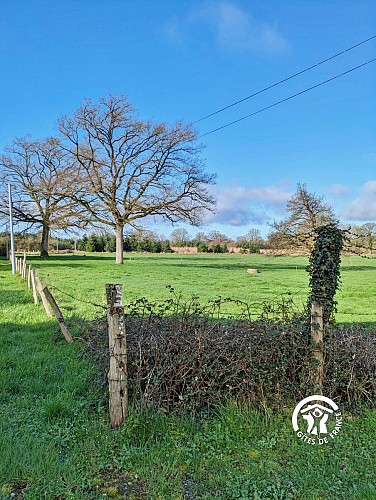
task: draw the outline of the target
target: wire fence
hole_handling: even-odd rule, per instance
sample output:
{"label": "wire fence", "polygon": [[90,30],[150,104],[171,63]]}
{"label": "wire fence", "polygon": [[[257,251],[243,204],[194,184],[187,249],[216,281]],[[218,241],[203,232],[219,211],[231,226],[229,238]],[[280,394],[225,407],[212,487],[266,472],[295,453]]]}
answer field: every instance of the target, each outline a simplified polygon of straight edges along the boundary
{"label": "wire fence", "polygon": [[[48,316],[54,314],[66,341],[72,343],[73,339],[53,295],[67,298],[74,303],[89,305],[100,311],[102,324],[106,323],[108,344],[101,332],[99,349],[107,362],[107,378],[109,394],[109,413],[112,428],[119,426],[128,415],[128,387],[140,400],[160,404],[167,402],[167,410],[171,411],[183,401],[192,400],[185,409],[197,409],[211,398],[216,402],[229,393],[227,389],[243,391],[245,382],[244,372],[250,385],[246,387],[246,394],[252,393],[256,402],[258,391],[252,386],[254,377],[263,373],[265,378],[262,394],[270,390],[270,383],[283,367],[283,378],[276,378],[277,395],[281,396],[280,387],[287,387],[288,381],[292,383],[291,391],[299,387],[298,379],[291,381],[291,374],[296,373],[297,363],[306,371],[315,394],[321,394],[325,383],[332,384],[335,397],[348,397],[349,401],[366,399],[374,386],[374,378],[369,363],[374,351],[373,338],[362,331],[352,332],[339,359],[337,349],[343,333],[337,332],[331,345],[331,329],[324,343],[323,308],[315,303],[304,319],[301,308],[296,302],[300,295],[288,293],[278,296],[276,300],[258,303],[257,307],[240,300],[219,296],[202,304],[198,295],[192,295],[188,301],[171,286],[167,287],[170,297],[163,301],[151,301],[144,297],[123,304],[122,285],[106,285],[106,305],[70,293],[50,283],[43,284],[25,255],[16,259],[17,272],[33,291],[35,304],[39,304],[38,293]],[[351,376],[357,371],[363,378],[350,395],[338,394],[338,385],[324,370],[328,366],[323,355],[331,351],[330,363],[345,366]],[[216,375],[218,388],[213,397],[213,385],[197,387],[197,377],[204,381],[209,359],[211,368],[211,381]],[[356,348],[357,358],[349,357],[347,347]],[[178,388],[185,396],[176,397],[176,380],[182,383]],[[161,384],[169,389],[160,402]],[[228,381],[221,382],[225,367],[228,372]],[[274,370],[273,365],[278,358],[281,364]],[[157,360],[160,374],[154,373]],[[253,349],[253,358],[249,359],[249,349]],[[205,359],[203,363],[203,346],[206,346]],[[194,372],[196,366],[203,367],[201,371]],[[303,349],[302,358],[296,349]],[[127,351],[127,337],[131,343]],[[363,353],[359,365],[359,353]],[[254,371],[256,364],[260,371]]]}
{"label": "wire fence", "polygon": [[[303,286],[293,292],[289,291],[267,298],[252,302],[223,295],[218,295],[208,299],[204,299],[197,294],[185,295],[170,285],[166,285],[167,297],[156,300],[143,296],[127,299],[125,295],[124,307],[125,313],[139,316],[185,314],[192,313],[206,315],[215,319],[242,319],[255,320],[259,318],[281,320],[285,320],[298,315],[302,315],[307,308],[308,288]],[[106,313],[108,308],[105,302],[105,295],[103,289],[103,302],[88,299],[89,292],[85,294],[75,294],[52,282],[50,274],[42,272],[39,281],[42,275],[44,285],[59,299],[59,304],[69,317],[73,311],[82,314],[82,308],[80,312],[77,304],[82,304],[93,309],[93,319]],[[354,318],[363,318],[361,321],[374,322],[376,317],[374,312],[340,310],[336,312],[347,322]],[[18,271],[24,279],[28,279],[28,284],[31,289],[32,285],[30,274],[27,270],[26,253],[23,259],[18,257]]]}

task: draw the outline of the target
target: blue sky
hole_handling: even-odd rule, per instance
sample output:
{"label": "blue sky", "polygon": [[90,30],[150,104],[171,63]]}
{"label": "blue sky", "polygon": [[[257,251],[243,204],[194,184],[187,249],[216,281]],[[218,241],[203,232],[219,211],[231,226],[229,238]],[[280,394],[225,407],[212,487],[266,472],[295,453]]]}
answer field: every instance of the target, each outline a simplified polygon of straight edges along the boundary
{"label": "blue sky", "polygon": [[[190,123],[376,34],[376,4],[374,0],[341,1],[319,0],[212,1],[72,0],[1,0],[0,5],[0,60],[2,77],[0,81],[0,150],[14,138],[28,133],[41,138],[56,133],[56,118],[77,109],[84,97],[97,98],[111,93],[126,95],[142,117],[173,123],[178,118]],[[297,182],[306,183],[309,191],[324,195],[330,201],[341,220],[358,224],[376,220],[376,62],[352,73],[248,119],[202,138],[207,171],[217,173],[217,185],[213,188],[218,200],[218,213],[206,219],[203,230],[217,229],[231,236],[243,235],[252,226],[267,235],[269,221],[283,217],[286,201],[296,190]],[[196,124],[199,135],[205,133],[323,81],[376,57],[376,38],[325,64],[226,111]],[[174,229],[168,225],[155,227],[151,220],[146,226],[168,235]]]}

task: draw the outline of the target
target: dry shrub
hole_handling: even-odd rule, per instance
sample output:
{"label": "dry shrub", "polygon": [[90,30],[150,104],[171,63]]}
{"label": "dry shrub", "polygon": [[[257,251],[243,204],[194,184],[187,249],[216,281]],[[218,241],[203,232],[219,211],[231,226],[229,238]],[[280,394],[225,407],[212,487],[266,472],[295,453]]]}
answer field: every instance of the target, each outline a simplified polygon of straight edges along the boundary
{"label": "dry shrub", "polygon": [[[147,315],[140,316],[134,311],[126,316],[129,396],[133,404],[161,409],[167,412],[181,412],[195,414],[209,411],[215,406],[226,402],[229,398],[244,402],[248,402],[257,407],[278,409],[312,394],[310,374],[315,365],[305,318],[294,317],[283,321],[264,319],[253,321],[246,319],[214,319],[208,315],[198,315],[188,309],[179,314],[167,315],[153,312],[153,308],[147,307]],[[376,331],[353,327],[331,327],[325,338],[325,371],[324,394],[349,407],[355,408],[365,403],[373,403],[375,398]],[[108,351],[105,319],[96,326],[97,335],[92,336],[90,343],[92,352],[100,364],[103,376],[108,364]]]}
{"label": "dry shrub", "polygon": [[152,317],[148,319],[128,318],[127,322],[128,334],[129,388],[132,399],[146,405],[152,405],[170,411],[180,410],[186,412],[195,413],[206,410],[231,398],[249,402],[261,406],[279,405],[291,398],[292,394],[304,395],[310,362],[308,340],[296,323],[284,325],[269,321],[225,320],[213,322],[209,318],[195,317],[184,318],[178,317]]}
{"label": "dry shrub", "polygon": [[332,327],[328,332],[324,340],[325,344],[325,363],[324,367],[325,395],[340,401],[355,409],[364,404],[375,405],[376,401],[376,328],[358,325],[339,327]]}

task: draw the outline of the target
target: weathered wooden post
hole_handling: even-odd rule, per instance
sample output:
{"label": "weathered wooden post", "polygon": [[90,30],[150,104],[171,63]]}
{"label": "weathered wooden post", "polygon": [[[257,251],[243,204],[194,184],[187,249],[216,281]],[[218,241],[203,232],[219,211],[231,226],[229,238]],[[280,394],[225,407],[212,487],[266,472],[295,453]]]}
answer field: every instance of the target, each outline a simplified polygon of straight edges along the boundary
{"label": "weathered wooden post", "polygon": [[26,280],[27,263],[26,258],[26,252],[24,252],[24,255],[22,265],[22,270],[21,275],[22,273],[22,279]]}
{"label": "weathered wooden post", "polygon": [[116,284],[106,284],[106,291],[108,310],[107,316],[108,326],[109,351],[110,355],[108,376],[109,390],[109,408],[111,424],[113,428],[118,427],[127,416],[128,412],[127,364],[126,338],[124,312],[122,293],[122,285]]}
{"label": "weathered wooden post", "polygon": [[317,361],[317,365],[314,367],[313,378],[314,389],[318,394],[322,394],[323,388],[323,367],[324,363],[323,340],[324,331],[323,312],[323,306],[319,305],[315,303],[312,303],[311,308],[311,333],[313,345],[313,355],[316,361]]}
{"label": "weathered wooden post", "polygon": [[30,265],[28,266],[27,279],[27,285],[30,290],[31,287],[31,274],[32,266]]}
{"label": "weathered wooden post", "polygon": [[45,296],[53,311],[59,323],[60,328],[65,338],[68,343],[73,343],[73,339],[68,329],[63,316],[54,298],[49,290],[47,286],[46,285],[43,289],[44,296]]}
{"label": "weathered wooden post", "polygon": [[30,270],[31,286],[32,288],[34,301],[35,305],[38,305],[39,301],[38,300],[38,294],[37,290],[36,277],[34,268],[30,264]]}
{"label": "weathered wooden post", "polygon": [[44,292],[44,288],[38,276],[35,275],[35,280],[37,287],[37,289],[41,298],[45,311],[48,317],[52,317],[51,311],[50,310],[48,301],[46,296]]}

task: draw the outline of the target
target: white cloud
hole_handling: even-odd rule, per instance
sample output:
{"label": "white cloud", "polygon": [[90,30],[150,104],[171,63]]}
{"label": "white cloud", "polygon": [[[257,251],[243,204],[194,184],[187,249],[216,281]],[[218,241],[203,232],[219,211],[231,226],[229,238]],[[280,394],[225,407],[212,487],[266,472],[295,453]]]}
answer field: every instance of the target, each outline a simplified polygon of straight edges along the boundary
{"label": "white cloud", "polygon": [[221,1],[210,6],[207,11],[215,23],[217,39],[220,46],[233,50],[244,50],[274,52],[280,52],[285,50],[288,46],[287,42],[277,31],[272,25],[257,20],[244,10],[232,2],[226,1]]}
{"label": "white cloud", "polygon": [[349,193],[349,186],[342,184],[335,184],[326,190],[328,191],[328,192],[337,197],[342,197]]}
{"label": "white cloud", "polygon": [[268,186],[261,188],[251,188],[247,190],[248,195],[251,200],[258,200],[272,205],[275,207],[279,207],[286,204],[287,200],[292,196],[292,193],[283,189],[273,186]]}
{"label": "white cloud", "polygon": [[362,186],[360,196],[352,201],[347,208],[343,209],[343,214],[347,219],[357,221],[372,221],[376,220],[376,180],[370,180]]}
{"label": "white cloud", "polygon": [[217,213],[213,214],[209,214],[205,220],[206,223],[214,223],[226,224],[234,226],[243,226],[251,223],[256,224],[263,224],[271,219],[271,213],[281,213],[286,205],[287,200],[291,197],[291,193],[283,189],[273,186],[250,188],[237,186],[233,187],[224,187],[214,186],[213,193],[217,200]]}
{"label": "white cloud", "polygon": [[190,10],[186,15],[179,18],[175,16],[167,19],[162,29],[165,36],[174,43],[180,43],[194,35],[196,39],[197,33],[193,35],[194,28],[203,25],[212,30],[215,43],[222,49],[233,51],[246,51],[270,53],[280,53],[285,51],[289,48],[289,44],[286,40],[271,23],[265,22],[254,18],[248,11],[230,1],[224,0],[217,2],[211,1],[202,3],[197,7]]}

